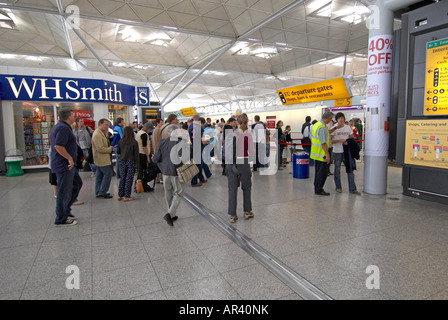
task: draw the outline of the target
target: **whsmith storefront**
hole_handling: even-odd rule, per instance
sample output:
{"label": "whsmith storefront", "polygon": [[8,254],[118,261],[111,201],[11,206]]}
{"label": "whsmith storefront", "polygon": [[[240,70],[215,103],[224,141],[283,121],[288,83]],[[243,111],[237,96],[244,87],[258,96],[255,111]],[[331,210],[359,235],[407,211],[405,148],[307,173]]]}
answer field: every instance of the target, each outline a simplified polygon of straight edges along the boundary
{"label": "whsmith storefront", "polygon": [[98,120],[102,118],[108,119],[114,124],[116,117],[122,117],[126,124],[133,121],[133,108],[136,102],[136,90],[129,79],[119,77],[101,73],[34,69],[28,68],[0,67],[0,96],[1,102],[0,127],[0,168],[4,175],[5,169],[4,159],[6,152],[18,149],[22,152],[24,160],[21,164],[23,169],[34,169],[48,167],[48,150],[50,146],[50,135],[51,129],[58,120],[58,110],[63,107],[68,107],[72,109],[75,116],[84,118],[86,124],[94,128]]}

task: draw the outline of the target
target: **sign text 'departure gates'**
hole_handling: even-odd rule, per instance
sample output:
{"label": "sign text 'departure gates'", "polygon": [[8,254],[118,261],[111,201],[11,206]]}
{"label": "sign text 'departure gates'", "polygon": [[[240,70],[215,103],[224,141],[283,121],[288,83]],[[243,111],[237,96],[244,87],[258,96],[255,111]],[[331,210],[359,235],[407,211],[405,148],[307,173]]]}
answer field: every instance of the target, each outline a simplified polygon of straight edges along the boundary
{"label": "sign text 'departure gates'", "polygon": [[283,105],[329,100],[337,99],[350,98],[350,94],[347,88],[344,78],[340,77],[340,78],[322,81],[304,85],[298,86],[277,90],[277,92],[281,100]]}

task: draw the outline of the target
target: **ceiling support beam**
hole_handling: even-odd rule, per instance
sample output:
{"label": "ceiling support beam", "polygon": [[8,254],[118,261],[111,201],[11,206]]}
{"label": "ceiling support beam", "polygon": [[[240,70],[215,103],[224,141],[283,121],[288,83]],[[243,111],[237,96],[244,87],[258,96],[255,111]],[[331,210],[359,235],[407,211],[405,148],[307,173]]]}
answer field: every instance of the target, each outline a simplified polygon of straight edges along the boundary
{"label": "ceiling support beam", "polygon": [[[218,55],[214,58],[205,66],[191,79],[172,97],[167,96],[162,103],[162,108],[168,104],[178,96],[192,83],[200,76],[215,62],[231,48],[236,42],[241,40],[263,27],[287,12],[300,5],[305,1],[303,0],[297,0],[282,9],[263,21],[242,34],[235,39],[231,41],[223,47],[217,50]],[[198,63],[194,64],[197,65]],[[189,68],[193,67],[194,65]]]}
{"label": "ceiling support beam", "polygon": [[67,25],[65,19],[62,14],[63,14],[63,7],[61,3],[61,0],[56,0],[57,5],[59,13],[60,14],[59,17],[61,21],[62,29],[63,29],[66,41],[69,51],[70,56],[73,60],[74,59],[74,55],[72,46],[69,34],[67,29]]}
{"label": "ceiling support beam", "polygon": [[77,28],[73,28],[72,30],[79,38],[89,50],[95,57],[108,73],[113,75],[113,73],[109,68],[107,65],[96,52],[93,47],[89,44],[83,36],[82,36]]}
{"label": "ceiling support beam", "polygon": [[[178,92],[172,97],[165,98],[161,105],[162,105],[162,108],[168,104],[178,96],[192,83],[200,76],[215,62],[225,53],[233,46],[236,41],[231,41],[231,42],[222,47],[213,53],[214,54],[218,54],[209,62],[194,76],[185,84],[184,84]],[[199,64],[199,62],[191,66],[188,70],[189,70],[193,67]],[[179,80],[176,86],[181,82]],[[185,72],[184,76],[184,78],[186,74]]]}

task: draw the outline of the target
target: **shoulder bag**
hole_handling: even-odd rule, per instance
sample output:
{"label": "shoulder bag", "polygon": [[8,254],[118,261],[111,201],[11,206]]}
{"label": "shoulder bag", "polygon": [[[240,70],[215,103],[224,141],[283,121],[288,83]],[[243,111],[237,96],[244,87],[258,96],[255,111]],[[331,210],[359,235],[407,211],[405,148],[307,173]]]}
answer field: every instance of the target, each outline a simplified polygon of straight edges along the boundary
{"label": "shoulder bag", "polygon": [[184,164],[178,168],[176,169],[179,177],[180,182],[183,183],[189,182],[191,179],[199,173],[199,170],[197,166],[192,159],[190,161]]}

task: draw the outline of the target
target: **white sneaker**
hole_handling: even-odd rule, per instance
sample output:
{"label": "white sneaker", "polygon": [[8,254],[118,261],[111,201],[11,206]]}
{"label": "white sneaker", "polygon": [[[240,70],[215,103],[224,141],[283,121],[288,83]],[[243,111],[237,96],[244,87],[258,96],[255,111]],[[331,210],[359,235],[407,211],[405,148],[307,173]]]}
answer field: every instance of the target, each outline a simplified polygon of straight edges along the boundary
{"label": "white sneaker", "polygon": [[77,221],[72,219],[68,219],[64,222],[66,223],[58,224],[55,225],[58,227],[69,226],[73,226],[77,224]]}

